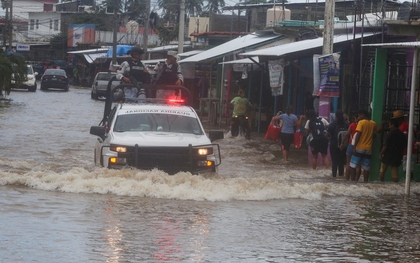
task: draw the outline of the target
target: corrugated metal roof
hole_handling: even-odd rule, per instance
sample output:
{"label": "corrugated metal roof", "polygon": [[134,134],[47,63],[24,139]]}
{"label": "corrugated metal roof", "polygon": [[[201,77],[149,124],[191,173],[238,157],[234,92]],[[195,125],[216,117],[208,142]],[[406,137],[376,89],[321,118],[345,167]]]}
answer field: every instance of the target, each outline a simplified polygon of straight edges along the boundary
{"label": "corrugated metal roof", "polygon": [[[323,45],[323,38],[321,38],[299,41],[285,44],[269,48],[252,51],[239,54],[246,56],[278,56],[278,57],[282,56],[296,52],[322,47]],[[353,40],[353,35],[341,35],[334,37],[334,44],[340,43]],[[364,33],[363,37],[368,37],[379,33]],[[362,34],[356,34],[355,37],[357,39],[361,38]]]}
{"label": "corrugated metal roof", "polygon": [[376,47],[389,48],[393,48],[410,47],[420,47],[420,42],[418,41],[416,42],[402,42],[388,43],[384,43],[366,44],[361,45],[363,46]]}
{"label": "corrugated metal roof", "polygon": [[[172,50],[178,50],[178,45],[165,45],[167,46],[163,46],[152,48],[148,48],[147,51],[149,53],[165,51]],[[183,47],[185,48],[186,47],[190,47],[192,46],[184,43]]]}
{"label": "corrugated metal roof", "polygon": [[218,64],[254,64],[255,62],[259,62],[259,60],[258,56],[252,57],[253,60],[250,59],[252,58],[247,58],[241,59],[225,62],[221,62]]}
{"label": "corrugated metal roof", "polygon": [[211,49],[205,51],[201,53],[182,60],[181,59],[180,63],[204,61],[214,59],[235,51],[239,51],[259,45],[265,42],[279,38],[285,36],[276,34],[264,35],[260,35],[253,33],[248,35],[234,39],[223,44],[217,46]]}
{"label": "corrugated metal roof", "polygon": [[190,51],[178,54],[178,56],[182,57],[180,58],[184,57],[187,57],[198,54],[204,51],[205,50],[192,50]]}
{"label": "corrugated metal roof", "polygon": [[93,60],[94,62],[96,58],[105,57],[107,53],[103,52],[105,53],[99,53],[83,54],[83,55],[88,63],[93,63]]}
{"label": "corrugated metal roof", "polygon": [[73,51],[69,51],[66,53],[73,54],[84,54],[95,53],[106,52],[110,49],[108,48],[98,48],[96,49],[81,50]]}

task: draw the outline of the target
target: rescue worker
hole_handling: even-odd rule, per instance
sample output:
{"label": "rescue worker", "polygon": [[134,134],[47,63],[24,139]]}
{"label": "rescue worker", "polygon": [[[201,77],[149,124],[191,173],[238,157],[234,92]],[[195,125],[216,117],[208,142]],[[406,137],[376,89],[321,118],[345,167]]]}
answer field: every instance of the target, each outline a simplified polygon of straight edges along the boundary
{"label": "rescue worker", "polygon": [[168,51],[167,56],[167,58],[164,63],[161,63],[156,65],[154,70],[157,71],[158,78],[156,82],[156,85],[182,85],[184,81],[183,76],[181,72],[181,67],[179,63],[177,62],[178,58],[177,53],[176,51]]}
{"label": "rescue worker", "polygon": [[[142,48],[136,46],[126,53],[132,57],[128,60],[123,62],[117,70],[116,78],[123,83],[130,83],[136,86],[136,83],[132,83],[132,81],[137,81],[138,84],[141,85],[142,89],[146,90],[146,94],[148,94],[148,90],[145,85],[140,84],[150,84],[150,74],[145,65],[141,61],[141,57],[144,52]],[[142,91],[135,88],[131,88],[132,91],[126,90],[126,97],[136,97]]]}

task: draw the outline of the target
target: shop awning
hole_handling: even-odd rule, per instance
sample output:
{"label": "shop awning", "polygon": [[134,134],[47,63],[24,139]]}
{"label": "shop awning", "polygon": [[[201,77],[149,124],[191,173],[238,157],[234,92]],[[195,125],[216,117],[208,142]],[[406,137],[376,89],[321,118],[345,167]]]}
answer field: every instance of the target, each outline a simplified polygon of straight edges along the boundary
{"label": "shop awning", "polygon": [[[311,49],[320,48],[323,46],[323,38],[322,37],[314,39],[305,40],[289,43],[268,48],[242,53],[239,55],[248,56],[260,56],[279,57],[302,51]],[[346,35],[334,36],[334,44],[344,43],[353,40],[353,34]],[[368,32],[363,34],[363,37],[367,37],[372,36],[379,33]],[[362,36],[362,34],[356,34],[354,39],[360,39]]]}
{"label": "shop awning", "polygon": [[69,51],[66,53],[73,54],[82,54],[99,53],[104,53],[105,51],[105,53],[110,49],[108,48],[98,48],[96,49],[79,50],[73,51]]}
{"label": "shop awning", "polygon": [[182,57],[180,58],[188,57],[204,52],[204,50],[192,50],[190,51],[178,54],[178,56]]}
{"label": "shop awning", "polygon": [[92,63],[94,62],[96,58],[103,57],[105,57],[107,53],[106,52],[110,49],[108,48],[99,48],[95,49],[81,50],[74,51],[70,51],[66,53],[72,54],[76,54],[83,55],[83,56],[88,63]]}
{"label": "shop awning", "polygon": [[[147,51],[149,53],[160,52],[164,51],[173,50],[177,51],[178,49],[178,45],[164,45],[166,46],[162,46],[153,48],[148,48]],[[186,47],[185,44],[184,47]]]}
{"label": "shop awning", "polygon": [[95,59],[102,57],[106,57],[106,54],[108,53],[93,53],[91,54],[83,54],[84,57],[88,63],[92,63],[96,60]]}
{"label": "shop awning", "polygon": [[258,56],[254,56],[256,57],[248,58],[240,59],[231,61],[223,62],[218,63],[220,64],[254,64],[256,61],[258,64],[259,60]]}
{"label": "shop awning", "polygon": [[187,58],[180,61],[180,63],[195,62],[201,62],[216,59],[233,52],[243,52],[247,49],[255,48],[257,46],[262,45],[268,42],[280,39],[286,37],[283,35],[276,34],[272,32],[268,34],[260,34],[254,31],[254,33],[234,39],[223,44],[217,46],[211,49],[205,51],[193,56]]}

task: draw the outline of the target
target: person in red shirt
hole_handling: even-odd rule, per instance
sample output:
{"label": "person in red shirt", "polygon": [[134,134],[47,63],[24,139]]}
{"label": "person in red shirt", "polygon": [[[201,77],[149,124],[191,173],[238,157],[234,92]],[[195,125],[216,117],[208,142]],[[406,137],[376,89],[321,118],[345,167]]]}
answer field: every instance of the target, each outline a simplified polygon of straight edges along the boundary
{"label": "person in red shirt", "polygon": [[[339,145],[340,149],[344,149],[345,147],[345,140],[348,140],[348,143],[346,153],[346,165],[345,178],[346,180],[350,180],[350,160],[354,150],[354,143],[353,139],[356,132],[357,123],[357,119],[356,116],[351,116],[350,119],[350,124],[341,144],[342,145]],[[359,166],[356,170],[356,176],[360,178],[360,173],[361,171]]]}
{"label": "person in red shirt", "polygon": [[[398,121],[399,128],[407,137],[408,139],[409,126],[409,122],[404,118],[408,116],[409,115],[405,114],[402,110],[397,110],[393,112],[393,117],[390,119],[394,119]],[[415,144],[415,140],[413,140],[412,145],[413,143],[411,161],[410,165],[411,177],[412,179],[413,177],[414,163],[415,163],[417,151],[417,145]],[[403,158],[403,169],[404,173],[406,172],[407,162],[407,147],[404,151]]]}

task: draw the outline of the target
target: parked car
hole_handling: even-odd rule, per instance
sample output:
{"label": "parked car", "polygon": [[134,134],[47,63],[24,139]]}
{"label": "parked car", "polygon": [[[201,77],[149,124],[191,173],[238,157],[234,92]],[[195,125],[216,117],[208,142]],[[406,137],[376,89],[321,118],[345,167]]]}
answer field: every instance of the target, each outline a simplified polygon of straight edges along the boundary
{"label": "parked car", "polygon": [[[97,99],[102,96],[106,96],[107,88],[109,81],[112,77],[116,76],[116,72],[98,72],[95,77],[93,81],[91,93],[91,98],[93,99]],[[112,88],[120,84],[120,81],[116,80],[112,82]]]}
{"label": "parked car", "polygon": [[31,65],[27,65],[27,71],[26,80],[22,83],[20,85],[15,83],[14,79],[13,81],[13,76],[12,74],[11,88],[14,89],[25,89],[31,92],[35,92],[37,88],[36,77],[38,73],[33,71],[35,70],[33,68]]}
{"label": "parked car", "polygon": [[65,71],[62,69],[46,69],[41,79],[41,83],[40,88],[41,90],[56,89],[61,89],[65,91],[69,91],[69,83],[68,78]]}

